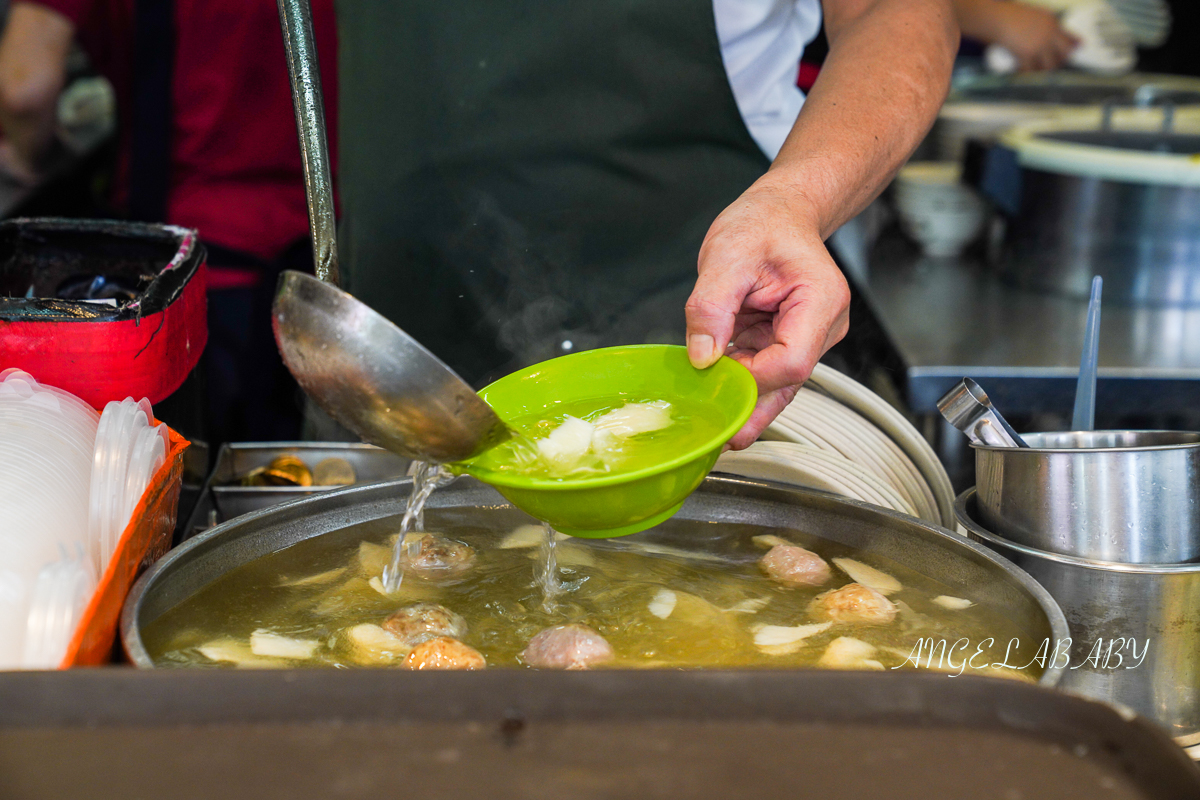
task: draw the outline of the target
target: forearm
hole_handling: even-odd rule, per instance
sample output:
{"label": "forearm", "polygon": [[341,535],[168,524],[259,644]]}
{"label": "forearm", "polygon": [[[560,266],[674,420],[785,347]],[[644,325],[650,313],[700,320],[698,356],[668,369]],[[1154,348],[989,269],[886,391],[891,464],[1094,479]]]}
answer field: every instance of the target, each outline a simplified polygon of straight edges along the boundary
{"label": "forearm", "polygon": [[74,31],[71,22],[56,12],[34,3],[15,3],[12,8],[0,42],[0,126],[19,156],[34,166],[54,141],[57,101],[66,77],[66,62]]}
{"label": "forearm", "polygon": [[998,23],[1004,13],[1007,0],[953,0],[954,11],[963,36],[989,43],[996,41],[1002,36]]}
{"label": "forearm", "polygon": [[829,56],[789,136],[765,180],[790,192],[823,239],[869,204],[886,185],[928,131],[947,93],[959,33],[949,0],[826,0],[826,27],[830,42]]}
{"label": "forearm", "polygon": [[1074,37],[1062,28],[1056,15],[1045,9],[1012,0],[953,0],[955,11],[963,34],[988,44],[996,44],[1008,50],[1016,58],[1019,70],[1046,70],[1056,68],[1068,59],[1078,42]]}

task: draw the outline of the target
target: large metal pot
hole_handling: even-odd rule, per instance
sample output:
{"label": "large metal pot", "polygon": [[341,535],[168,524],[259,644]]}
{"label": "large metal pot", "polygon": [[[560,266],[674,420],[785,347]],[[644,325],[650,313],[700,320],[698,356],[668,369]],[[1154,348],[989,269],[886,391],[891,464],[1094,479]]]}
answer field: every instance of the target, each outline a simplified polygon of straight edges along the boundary
{"label": "large metal pot", "polygon": [[999,196],[996,179],[984,180],[984,189],[1011,214],[999,273],[1022,287],[1087,298],[1093,274],[1103,275],[1105,302],[1200,306],[1200,164],[1194,156],[1200,152],[1200,123],[1194,116],[1171,123],[1170,119],[1121,123],[1101,119],[1061,121],[1021,125],[1004,135],[1002,144],[1016,153],[1017,174],[1008,184],[1017,187],[1010,197]]}
{"label": "large metal pot", "polygon": [[987,545],[1028,572],[1060,603],[1072,631],[1070,649],[1059,662],[1067,667],[1060,687],[1097,699],[1122,704],[1162,723],[1183,747],[1200,744],[1200,565],[1164,565],[1107,563],[1041,551],[1002,539],[980,524],[974,488],[960,495],[955,503],[958,520],[973,540]]}
{"label": "large metal pot", "polygon": [[[934,579],[1007,617],[1023,640],[1058,642],[1069,635],[1061,612],[1044,589],[1012,564],[965,538],[907,516],[819,492],[741,479],[709,477],[684,505],[674,519],[710,522],[666,535],[659,528],[638,535],[696,549],[725,548],[739,544],[752,551],[745,525],[784,527],[805,531],[856,549],[886,558]],[[122,639],[129,657],[138,667],[153,667],[139,635],[142,627],[236,567],[296,543],[356,524],[401,515],[411,482],[403,481],[344,489],[247,514],[189,540],[162,559],[138,581],[127,600],[122,617]],[[465,477],[433,494],[426,509],[480,509],[482,513],[515,513],[494,489]],[[1055,685],[1062,670],[1047,668],[1039,680],[1044,685]]]}
{"label": "large metal pot", "polygon": [[980,521],[989,529],[1016,543],[1055,553],[1110,562],[1166,564],[1200,560],[1200,433],[1172,431],[1091,431],[1024,434],[1028,449],[974,445]]}
{"label": "large metal pot", "polygon": [[1090,113],[1099,116],[1100,108],[1113,107],[1119,120],[1135,117],[1146,110],[1170,107],[1176,111],[1200,108],[1200,80],[1187,77],[1147,74],[1134,74],[1123,76],[1100,76],[1068,71],[1004,76],[975,76],[956,81],[953,91],[941,111],[933,129],[936,159],[959,161],[969,139],[992,143],[1009,127],[1024,122]]}

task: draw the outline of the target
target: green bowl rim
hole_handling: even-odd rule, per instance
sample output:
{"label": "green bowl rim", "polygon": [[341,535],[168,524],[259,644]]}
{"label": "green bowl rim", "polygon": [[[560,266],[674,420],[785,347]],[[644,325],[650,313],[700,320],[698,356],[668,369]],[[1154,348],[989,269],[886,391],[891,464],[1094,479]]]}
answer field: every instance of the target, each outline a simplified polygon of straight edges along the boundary
{"label": "green bowl rim", "polygon": [[[750,371],[737,361],[723,355],[718,361],[701,372],[707,372],[726,362],[732,365],[734,379],[749,390],[748,401],[735,415],[732,422],[711,439],[666,462],[626,473],[604,475],[576,480],[537,478],[510,475],[472,466],[466,461],[451,466],[454,472],[464,472],[492,485],[516,489],[559,490],[579,490],[614,485],[664,473],[703,457],[724,444],[738,432],[753,413],[758,397],[756,381]],[[616,346],[583,351],[559,357],[554,360],[566,359],[619,350],[665,349],[687,351],[683,345],[640,344]],[[547,362],[541,362],[497,380],[480,390],[481,395],[497,383],[536,368]]]}

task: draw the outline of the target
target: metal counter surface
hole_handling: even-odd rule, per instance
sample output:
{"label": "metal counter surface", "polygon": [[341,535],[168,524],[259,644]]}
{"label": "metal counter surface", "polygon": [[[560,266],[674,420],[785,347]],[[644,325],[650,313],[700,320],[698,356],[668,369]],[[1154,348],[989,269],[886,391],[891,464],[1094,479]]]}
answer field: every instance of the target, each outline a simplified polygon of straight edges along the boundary
{"label": "metal counter surface", "polygon": [[1200,796],[1200,773],[1155,724],[1104,705],[1017,681],[919,672],[787,671],[619,671],[541,672],[511,669],[406,673],[390,670],[167,670],[153,672],[113,669],[0,674],[0,790],[6,798],[221,798],[225,800],[287,798],[467,797],[492,799],[825,797],[918,800],[929,798],[1150,799]]}
{"label": "metal counter surface", "polygon": [[[1071,412],[1085,324],[1087,300],[1030,292],[1000,281],[978,254],[940,260],[924,256],[895,230],[886,232],[849,273],[905,366],[906,399],[915,413],[936,413],[936,400],[965,375],[982,382],[994,402],[1007,413]],[[1169,413],[1197,405],[1200,394],[1200,307],[1132,306],[1104,303],[1101,321],[1097,407],[1112,413]]]}

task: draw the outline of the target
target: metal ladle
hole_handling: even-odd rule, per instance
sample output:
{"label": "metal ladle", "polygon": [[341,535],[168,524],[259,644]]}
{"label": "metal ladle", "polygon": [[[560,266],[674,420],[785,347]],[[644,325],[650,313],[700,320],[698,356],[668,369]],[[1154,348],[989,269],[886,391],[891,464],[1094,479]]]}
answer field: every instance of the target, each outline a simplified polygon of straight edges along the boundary
{"label": "metal ladle", "polygon": [[329,415],[365,440],[412,459],[440,463],[465,460],[508,438],[511,430],[453,370],[385,317],[338,288],[339,278],[333,193],[324,120],[323,103],[309,0],[277,0],[282,26],[302,153],[316,277],[290,270],[281,274],[273,307],[273,330],[283,361],[311,400]]}

